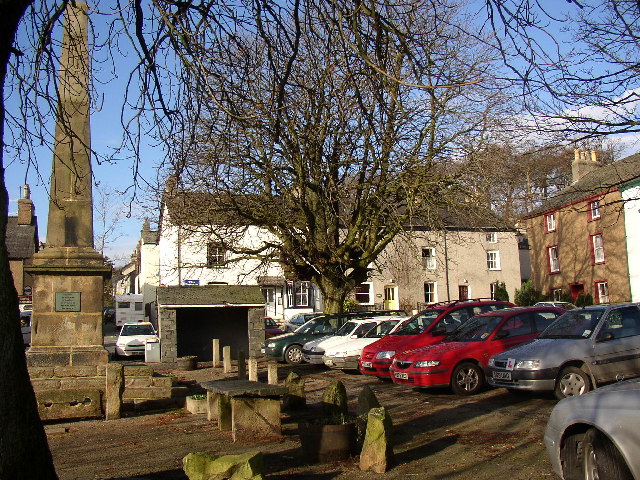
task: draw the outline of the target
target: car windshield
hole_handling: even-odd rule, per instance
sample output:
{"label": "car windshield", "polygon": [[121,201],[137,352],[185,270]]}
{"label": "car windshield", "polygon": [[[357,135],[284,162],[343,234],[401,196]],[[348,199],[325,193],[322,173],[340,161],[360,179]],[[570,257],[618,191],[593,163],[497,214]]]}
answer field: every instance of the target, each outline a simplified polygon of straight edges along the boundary
{"label": "car windshield", "polygon": [[445,341],[471,342],[476,341],[483,341],[487,339],[499,324],[502,318],[501,316],[483,316],[481,317],[474,317],[465,323],[452,333],[446,337]]}
{"label": "car windshield", "polygon": [[365,336],[365,338],[381,338],[389,333],[392,328],[400,321],[398,320],[392,320],[388,321],[384,321],[380,323],[374,328],[369,331]]}
{"label": "car windshield", "polygon": [[538,338],[589,338],[593,332],[597,324],[603,313],[603,309],[595,309],[591,310],[573,310],[566,312],[555,320],[552,324],[547,327]]}
{"label": "car windshield", "polygon": [[314,328],[318,325],[318,322],[312,319],[308,321],[299,327],[295,330],[295,333],[308,333],[312,332]]}
{"label": "car windshield", "polygon": [[410,319],[393,333],[390,335],[416,335],[421,333],[433,323],[442,312],[442,310],[429,310],[417,314]]}
{"label": "car windshield", "polygon": [[152,326],[148,324],[135,324],[133,325],[124,325],[120,333],[120,336],[149,335],[155,335],[155,332]]}
{"label": "car windshield", "polygon": [[354,322],[351,321],[347,322],[343,325],[335,332],[335,336],[345,336],[349,335],[356,329],[359,324],[359,323]]}
{"label": "car windshield", "polygon": [[274,320],[271,318],[267,317],[263,320],[265,321],[265,326],[268,327],[276,327],[278,326]]}

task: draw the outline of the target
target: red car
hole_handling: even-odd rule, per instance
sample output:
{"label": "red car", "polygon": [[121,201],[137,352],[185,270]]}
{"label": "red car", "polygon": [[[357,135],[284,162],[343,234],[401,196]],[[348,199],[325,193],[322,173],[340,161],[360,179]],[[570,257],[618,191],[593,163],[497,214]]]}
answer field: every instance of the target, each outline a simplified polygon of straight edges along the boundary
{"label": "red car", "polygon": [[264,317],[265,329],[265,338],[269,338],[275,336],[283,334],[283,330],[279,328],[278,324],[270,317]]}
{"label": "red car", "polygon": [[429,345],[439,342],[474,315],[516,306],[509,302],[478,299],[474,300],[462,300],[437,304],[415,315],[407,321],[396,331],[365,347],[359,361],[360,371],[364,374],[373,375],[383,378],[389,378],[389,368],[396,353]]}
{"label": "red car", "polygon": [[438,344],[403,352],[396,355],[390,369],[392,379],[396,383],[423,387],[450,386],[455,394],[469,395],[477,393],[485,384],[485,373],[488,362],[491,357],[510,348],[533,339],[566,310],[555,307],[521,307],[485,313],[476,316]]}

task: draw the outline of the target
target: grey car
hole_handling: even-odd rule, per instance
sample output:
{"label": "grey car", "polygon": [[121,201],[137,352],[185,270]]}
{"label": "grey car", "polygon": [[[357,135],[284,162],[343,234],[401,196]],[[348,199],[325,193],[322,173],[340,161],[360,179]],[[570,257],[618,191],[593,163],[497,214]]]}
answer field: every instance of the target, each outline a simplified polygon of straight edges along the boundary
{"label": "grey car", "polygon": [[605,383],[640,376],[640,311],[638,302],[625,304],[603,305],[571,310],[560,316],[533,341],[506,351],[490,359],[488,381],[493,387],[505,387],[512,390],[545,391],[554,391],[557,398],[583,394]]}
{"label": "grey car", "polygon": [[634,379],[603,387],[583,396],[566,398],[558,403],[552,412],[543,438],[554,470],[562,479],[569,480],[585,479],[590,480],[631,480],[640,478],[640,388],[640,380]]}

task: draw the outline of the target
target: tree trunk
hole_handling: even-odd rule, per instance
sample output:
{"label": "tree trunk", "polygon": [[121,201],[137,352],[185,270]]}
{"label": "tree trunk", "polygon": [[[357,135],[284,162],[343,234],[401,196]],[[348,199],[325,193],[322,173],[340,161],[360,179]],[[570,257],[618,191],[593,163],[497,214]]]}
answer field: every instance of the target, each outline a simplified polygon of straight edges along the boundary
{"label": "tree trunk", "polygon": [[[35,395],[29,378],[20,327],[17,293],[14,286],[6,244],[6,233],[8,217],[8,195],[5,182],[3,157],[4,149],[0,149],[0,479],[36,479],[40,480],[57,479],[51,455],[42,423],[39,417]],[[2,16],[0,23],[0,80],[3,93],[5,84],[9,59],[17,27],[27,8],[34,0],[0,0],[0,9]],[[4,131],[5,111],[3,94],[0,98],[0,139],[4,140]]]}
{"label": "tree trunk", "polygon": [[327,277],[323,277],[314,282],[318,285],[323,296],[323,312],[326,314],[342,313],[344,308],[344,303],[348,295],[353,288],[345,282],[333,282]]}

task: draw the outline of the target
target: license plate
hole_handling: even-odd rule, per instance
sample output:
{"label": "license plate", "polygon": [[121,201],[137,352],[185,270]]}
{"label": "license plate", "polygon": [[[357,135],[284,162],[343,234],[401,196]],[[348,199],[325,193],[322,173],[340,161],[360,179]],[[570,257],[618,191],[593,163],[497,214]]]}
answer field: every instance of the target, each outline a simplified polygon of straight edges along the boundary
{"label": "license plate", "polygon": [[493,373],[493,377],[494,379],[511,380],[511,372],[504,372],[494,371]]}
{"label": "license plate", "polygon": [[369,368],[373,367],[372,366],[372,362],[362,362],[362,367]]}
{"label": "license plate", "polygon": [[395,378],[402,379],[408,379],[408,374],[404,372],[394,372],[394,374]]}

